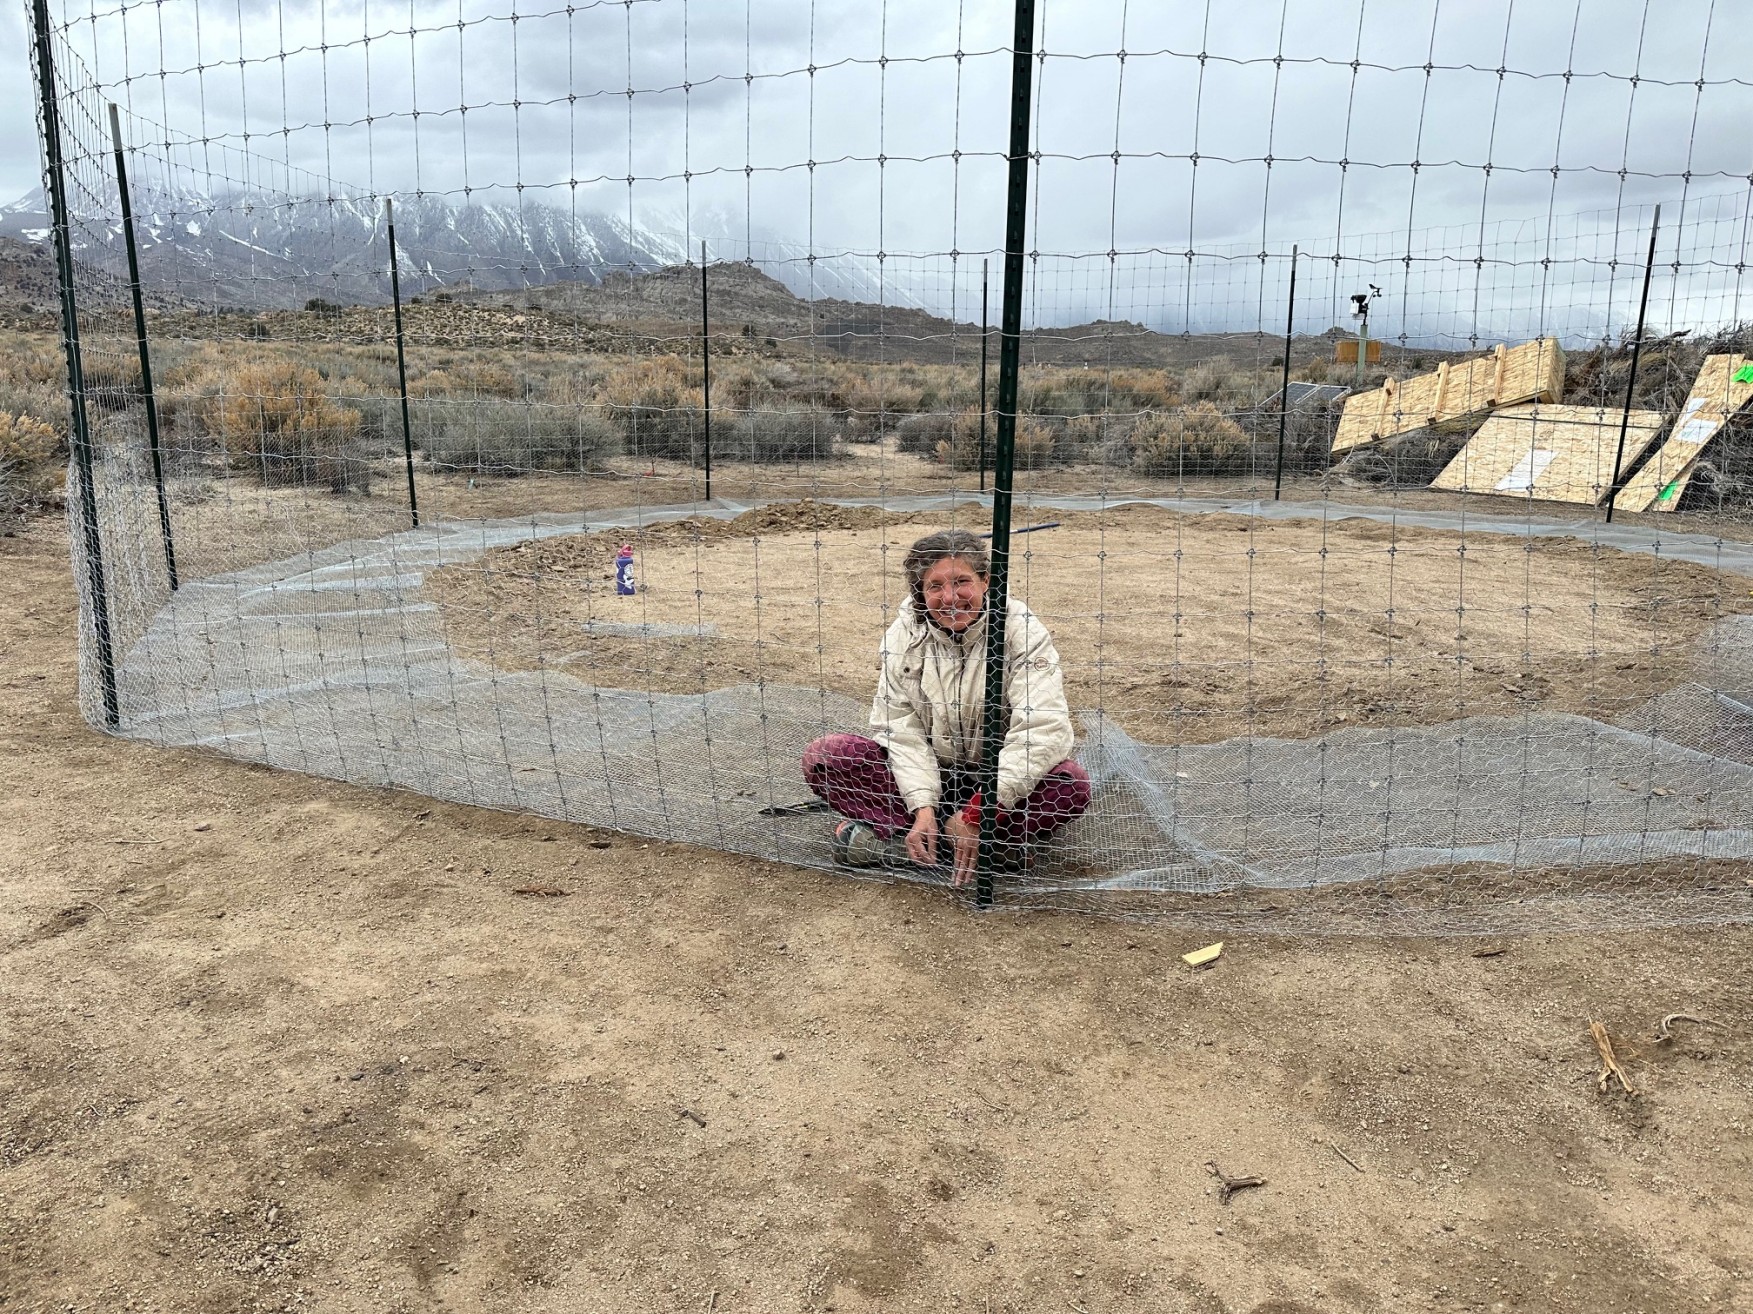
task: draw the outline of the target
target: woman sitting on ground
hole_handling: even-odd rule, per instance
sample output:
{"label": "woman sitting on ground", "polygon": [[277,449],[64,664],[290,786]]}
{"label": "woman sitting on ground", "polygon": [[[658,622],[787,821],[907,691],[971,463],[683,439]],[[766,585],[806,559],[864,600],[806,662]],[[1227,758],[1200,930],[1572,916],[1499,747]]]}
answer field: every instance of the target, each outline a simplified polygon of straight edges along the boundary
{"label": "woman sitting on ground", "polygon": [[[886,859],[888,839],[904,830],[906,856],[921,867],[941,866],[940,837],[950,846],[953,884],[964,885],[976,870],[979,830],[978,778],[982,759],[989,556],[983,541],[965,530],[930,533],[913,544],[903,563],[910,596],[882,641],[882,669],[870,717],[873,737],[834,733],[810,743],[802,762],[809,788],[843,817],[834,830],[836,860],[848,865],[874,867]],[[1008,728],[999,754],[996,831],[999,866],[1025,868],[1036,845],[1088,808],[1089,777],[1069,756],[1075,743],[1057,653],[1047,627],[1019,600],[1009,599],[1006,614],[1005,677]]]}

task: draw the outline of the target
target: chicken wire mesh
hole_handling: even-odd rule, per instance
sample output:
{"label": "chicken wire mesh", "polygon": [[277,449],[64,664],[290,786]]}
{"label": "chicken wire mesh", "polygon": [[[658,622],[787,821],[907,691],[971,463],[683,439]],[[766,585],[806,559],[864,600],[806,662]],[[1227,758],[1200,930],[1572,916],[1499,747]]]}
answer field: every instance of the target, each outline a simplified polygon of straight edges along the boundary
{"label": "chicken wire mesh", "polygon": [[[901,556],[928,529],[993,527],[1011,9],[722,12],[650,1],[535,11],[483,6],[398,17],[283,7],[278,26],[153,3],[38,18],[52,72],[64,219],[69,348],[77,364],[69,502],[82,598],[82,706],[93,723],[155,742],[824,868],[836,860],[798,763],[812,740],[865,729],[884,633],[907,604]],[[1684,426],[1711,360],[1745,361],[1749,195],[1744,36],[1695,13],[1628,28],[1600,2],[1567,17],[1418,6],[1424,25],[1291,3],[1220,14],[1038,8],[1020,332],[1010,588],[1056,639],[1092,803],[995,890],[996,902],[1289,930],[1423,932],[1721,922],[1746,916],[1753,689],[1743,396],[1645,511],[1618,496]],[[109,113],[117,105],[143,297],[135,319]],[[1519,395],[1492,353],[1550,343]],[[1486,462],[1487,422],[1516,423],[1505,473]],[[1538,456],[1588,456],[1557,500]],[[897,857],[860,878],[946,881]],[[1466,453],[1492,480],[1442,483]],[[1410,401],[1421,377],[1445,380],[1439,405]],[[1362,442],[1347,415],[1382,394]],[[616,589],[622,544],[631,546],[633,592]]]}

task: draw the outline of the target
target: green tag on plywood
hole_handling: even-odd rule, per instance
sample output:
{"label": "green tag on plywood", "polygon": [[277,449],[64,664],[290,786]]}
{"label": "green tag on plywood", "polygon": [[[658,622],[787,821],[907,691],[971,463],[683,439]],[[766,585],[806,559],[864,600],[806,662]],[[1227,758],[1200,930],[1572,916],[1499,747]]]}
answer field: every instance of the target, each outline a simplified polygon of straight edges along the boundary
{"label": "green tag on plywood", "polygon": [[1665,502],[1671,500],[1675,495],[1681,480],[1677,478],[1664,487],[1658,495],[1657,502]]}
{"label": "green tag on plywood", "polygon": [[1734,372],[1731,379],[1737,383],[1753,383],[1753,362],[1744,365]]}

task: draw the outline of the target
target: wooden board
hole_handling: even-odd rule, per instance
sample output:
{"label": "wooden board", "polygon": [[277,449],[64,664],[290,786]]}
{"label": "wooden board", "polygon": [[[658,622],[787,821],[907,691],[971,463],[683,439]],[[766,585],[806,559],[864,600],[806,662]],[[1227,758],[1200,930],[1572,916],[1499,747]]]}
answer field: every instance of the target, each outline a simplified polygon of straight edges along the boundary
{"label": "wooden board", "polygon": [[1671,511],[1678,505],[1701,454],[1730,417],[1753,400],[1753,379],[1747,379],[1749,358],[1738,354],[1708,356],[1671,432],[1647,463],[1613,501],[1616,511]]}
{"label": "wooden board", "polygon": [[[1531,499],[1598,504],[1611,489],[1623,413],[1618,409],[1557,405],[1525,405],[1495,411],[1430,486],[1453,491],[1527,497]],[[1629,468],[1661,431],[1663,417],[1659,411],[1632,411],[1626,424],[1623,468]]]}
{"label": "wooden board", "polygon": [[1476,418],[1497,407],[1537,401],[1557,402],[1563,393],[1564,352],[1555,339],[1541,338],[1510,349],[1500,345],[1489,355],[1467,361],[1442,363],[1436,371],[1400,381],[1390,379],[1379,389],[1354,395],[1345,406],[1332,448],[1334,454],[1434,425],[1456,423]]}

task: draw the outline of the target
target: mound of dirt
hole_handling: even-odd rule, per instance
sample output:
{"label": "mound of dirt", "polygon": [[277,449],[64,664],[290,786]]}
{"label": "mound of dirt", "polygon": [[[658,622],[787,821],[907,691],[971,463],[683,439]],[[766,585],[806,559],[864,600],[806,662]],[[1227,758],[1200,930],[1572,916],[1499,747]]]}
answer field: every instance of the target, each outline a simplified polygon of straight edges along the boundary
{"label": "mound of dirt", "polygon": [[564,538],[527,541],[489,552],[477,568],[492,573],[524,575],[609,568],[623,544],[631,544],[636,554],[693,545],[806,533],[870,529],[912,523],[920,517],[866,506],[842,506],[808,498],[756,507],[729,520],[701,516]]}

